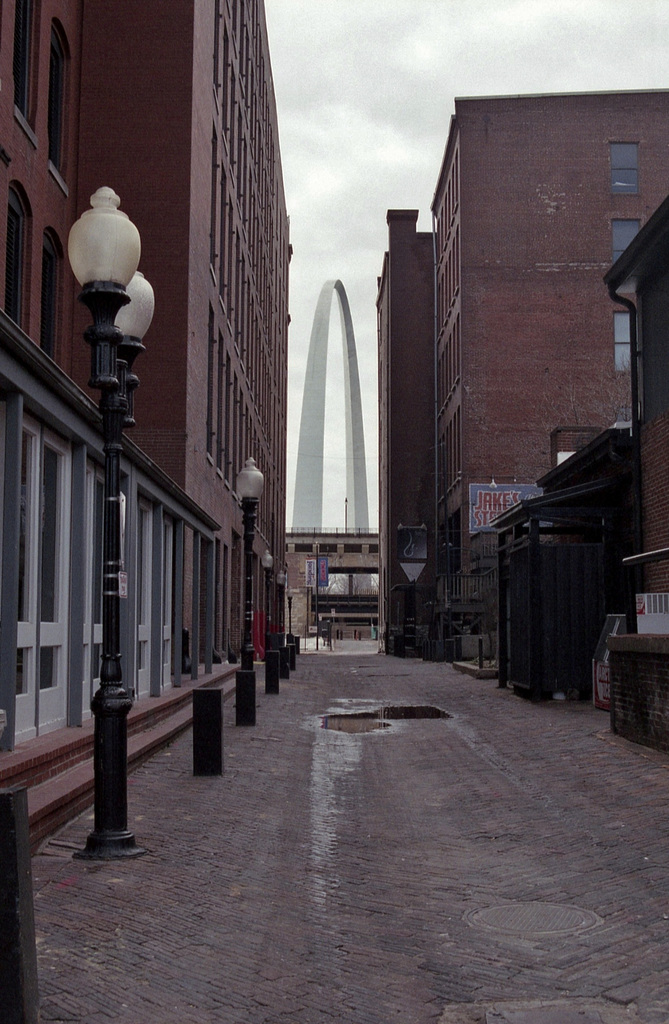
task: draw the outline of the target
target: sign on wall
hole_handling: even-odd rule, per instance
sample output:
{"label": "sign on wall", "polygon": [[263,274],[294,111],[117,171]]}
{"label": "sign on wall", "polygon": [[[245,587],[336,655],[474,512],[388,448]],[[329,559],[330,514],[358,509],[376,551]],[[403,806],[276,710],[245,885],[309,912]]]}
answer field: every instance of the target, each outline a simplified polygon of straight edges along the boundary
{"label": "sign on wall", "polygon": [[400,524],[397,533],[397,555],[404,573],[411,582],[415,582],[421,574],[427,560],[427,527],[423,525],[415,527],[406,527]]}
{"label": "sign on wall", "polygon": [[400,525],[398,528],[397,541],[398,558],[400,561],[411,560],[416,560],[427,561],[427,527],[423,525],[416,527],[407,527]]}
{"label": "sign on wall", "polygon": [[483,531],[490,531],[494,529],[490,524],[495,517],[506,511],[521,500],[541,495],[543,490],[534,484],[470,484],[469,491],[470,513],[470,523],[469,530],[471,534]]}
{"label": "sign on wall", "polygon": [[329,583],[329,564],[327,556],[318,556],[318,558],[313,558],[305,559],[305,585],[308,587],[327,587]]}

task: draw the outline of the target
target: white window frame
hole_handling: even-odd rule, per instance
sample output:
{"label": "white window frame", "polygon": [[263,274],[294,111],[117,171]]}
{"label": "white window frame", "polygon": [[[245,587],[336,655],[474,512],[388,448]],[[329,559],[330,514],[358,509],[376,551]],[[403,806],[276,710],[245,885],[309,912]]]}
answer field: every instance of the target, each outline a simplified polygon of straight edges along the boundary
{"label": "white window frame", "polygon": [[162,690],[171,687],[172,683],[172,622],[173,600],[173,550],[174,524],[171,517],[165,516],[163,522],[163,580],[162,589],[163,593],[162,610]]}
{"label": "white window frame", "polygon": [[137,541],[135,565],[136,569],[136,611],[137,621],[136,644],[136,662],[137,698],[148,697],[150,692],[151,650],[151,593],[153,516],[151,504],[143,498],[139,498],[137,506]]}

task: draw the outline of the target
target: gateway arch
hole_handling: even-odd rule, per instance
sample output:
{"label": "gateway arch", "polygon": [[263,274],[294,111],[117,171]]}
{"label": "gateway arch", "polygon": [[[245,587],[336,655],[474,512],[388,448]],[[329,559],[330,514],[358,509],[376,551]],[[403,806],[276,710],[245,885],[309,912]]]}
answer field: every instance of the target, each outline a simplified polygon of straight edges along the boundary
{"label": "gateway arch", "polygon": [[334,294],[338,299],[342,334],[345,400],[346,481],[348,505],[348,522],[353,528],[368,529],[369,523],[366,466],[360,385],[354,332],[348,299],[342,281],[329,280],[323,285],[316,307],[311,333],[304,387],[300,427],[293,514],[293,528],[309,528],[322,529],[325,402],[328,339],[331,305]]}

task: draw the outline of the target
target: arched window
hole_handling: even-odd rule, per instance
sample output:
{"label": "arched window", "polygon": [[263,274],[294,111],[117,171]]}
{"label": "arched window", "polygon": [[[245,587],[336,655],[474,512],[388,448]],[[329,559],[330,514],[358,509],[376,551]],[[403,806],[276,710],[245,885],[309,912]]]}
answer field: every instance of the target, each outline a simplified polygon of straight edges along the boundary
{"label": "arched window", "polygon": [[16,192],[10,187],[9,193],[7,221],[6,256],[5,295],[5,313],[20,326],[22,302],[25,222],[25,214],[23,206]]}
{"label": "arched window", "polygon": [[15,5],[14,49],[13,56],[14,98],[15,105],[24,117],[28,119],[29,95],[30,58],[30,45],[32,14],[32,0],[16,0]]}
{"label": "arched window", "polygon": [[64,97],[65,93],[65,52],[60,38],[56,30],[52,27],[51,36],[49,82],[48,121],[48,130],[49,160],[60,171],[63,153]]}
{"label": "arched window", "polygon": [[57,296],[59,256],[57,248],[50,236],[46,233],[43,237],[42,258],[41,312],[40,329],[40,346],[50,357],[54,356],[58,317]]}

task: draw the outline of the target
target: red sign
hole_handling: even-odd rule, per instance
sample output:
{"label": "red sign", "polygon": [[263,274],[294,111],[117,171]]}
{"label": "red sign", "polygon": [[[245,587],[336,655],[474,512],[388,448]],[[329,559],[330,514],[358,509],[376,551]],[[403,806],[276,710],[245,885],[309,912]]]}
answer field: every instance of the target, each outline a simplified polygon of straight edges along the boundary
{"label": "red sign", "polygon": [[595,707],[609,711],[610,709],[610,675],[608,662],[593,660],[593,696]]}

